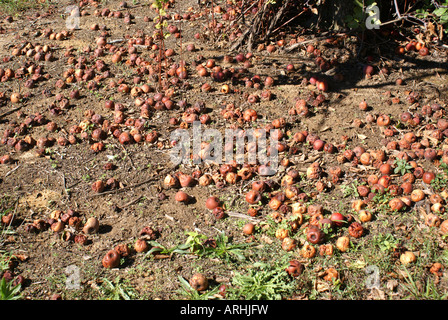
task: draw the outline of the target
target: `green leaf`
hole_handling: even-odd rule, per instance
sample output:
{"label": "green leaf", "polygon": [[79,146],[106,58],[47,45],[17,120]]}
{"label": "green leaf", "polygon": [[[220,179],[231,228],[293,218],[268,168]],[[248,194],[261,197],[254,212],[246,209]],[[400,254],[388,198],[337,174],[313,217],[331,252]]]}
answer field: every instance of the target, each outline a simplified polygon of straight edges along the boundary
{"label": "green leaf", "polygon": [[358,8],[359,6],[362,10],[363,6],[363,3],[361,1],[357,0],[354,1],[357,6],[358,4]]}
{"label": "green leaf", "polygon": [[446,24],[448,21],[448,15],[443,15],[445,16],[440,17],[440,21],[438,21],[442,24]]}
{"label": "green leaf", "polygon": [[187,290],[193,290],[193,289],[190,285],[188,281],[181,276],[179,275],[178,274],[178,278],[182,286]]}
{"label": "green leaf", "polygon": [[21,298],[20,292],[21,288],[21,284],[18,284],[15,286],[12,285],[12,281],[7,282],[5,278],[0,279],[0,300],[17,300]]}
{"label": "green leaf", "polygon": [[447,13],[448,9],[448,8],[439,8],[435,10],[434,9],[433,14],[438,16],[440,16],[438,17],[445,15]]}
{"label": "green leaf", "polygon": [[352,29],[355,29],[360,26],[359,25],[356,21],[350,21],[352,22],[348,22],[347,26]]}

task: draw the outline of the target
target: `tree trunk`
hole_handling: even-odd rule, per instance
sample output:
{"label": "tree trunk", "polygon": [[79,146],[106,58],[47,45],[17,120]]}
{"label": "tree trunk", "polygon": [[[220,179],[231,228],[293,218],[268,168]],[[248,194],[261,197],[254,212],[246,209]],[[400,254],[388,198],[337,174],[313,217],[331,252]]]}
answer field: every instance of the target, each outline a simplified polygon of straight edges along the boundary
{"label": "tree trunk", "polygon": [[318,9],[318,15],[316,25],[317,27],[326,31],[329,30],[337,31],[343,29],[345,26],[345,18],[353,13],[353,1],[341,0],[323,0],[321,4]]}
{"label": "tree trunk", "polygon": [[[345,18],[353,14],[354,2],[350,0],[324,0],[315,8],[316,14],[306,22],[297,17],[303,12],[304,1],[298,0],[277,0],[273,3],[260,0],[262,4],[259,10],[249,23],[249,27],[244,31],[242,37],[230,47],[232,51],[240,48],[246,46],[248,51],[252,50],[257,42],[266,42],[275,32],[273,31],[280,31],[284,23],[290,27],[299,24],[307,28],[318,28],[324,31],[338,31],[345,27]],[[291,23],[288,23],[288,19],[291,19]]]}

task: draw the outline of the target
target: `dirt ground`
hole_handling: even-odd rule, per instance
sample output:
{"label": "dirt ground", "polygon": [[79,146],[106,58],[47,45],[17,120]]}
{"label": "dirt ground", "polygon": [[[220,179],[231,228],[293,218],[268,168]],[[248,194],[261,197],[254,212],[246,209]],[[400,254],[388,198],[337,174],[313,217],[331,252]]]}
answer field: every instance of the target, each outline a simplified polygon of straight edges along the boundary
{"label": "dirt ground", "polygon": [[[0,132],[16,127],[36,113],[57,124],[57,131],[48,131],[46,124],[32,123],[25,133],[19,132],[18,137],[32,136],[36,142],[40,137],[55,138],[52,145],[17,151],[6,143],[0,145],[0,155],[10,154],[14,162],[0,165],[0,188],[2,192],[2,211],[14,212],[13,232],[2,234],[1,250],[21,257],[13,273],[25,277],[22,293],[25,299],[46,300],[59,293],[65,299],[102,299],[101,286],[104,278],[111,280],[122,278],[145,299],[180,299],[178,275],[187,279],[197,272],[203,272],[215,284],[230,283],[236,266],[214,259],[199,259],[193,255],[176,255],[154,259],[137,253],[124,258],[119,268],[105,269],[101,262],[106,252],[120,244],[132,246],[144,227],[152,227],[156,232],[156,241],[168,247],[185,242],[186,232],[195,231],[213,238],[222,230],[236,242],[247,242],[250,238],[240,230],[247,221],[264,222],[271,212],[265,205],[256,217],[249,217],[244,197],[253,179],[219,187],[215,184],[182,188],[195,200],[187,205],[177,203],[174,198],[178,189],[166,187],[163,182],[167,174],[218,171],[216,166],[206,164],[173,166],[169,156],[170,132],[178,126],[169,123],[170,118],[182,119],[183,109],[155,110],[146,121],[145,132],[158,131],[158,141],[122,145],[111,134],[103,141],[106,146],[103,151],[93,152],[91,146],[95,141],[82,140],[80,133],[76,144],[59,145],[56,139],[69,136],[71,127],[79,124],[93,113],[113,122],[114,111],[104,107],[107,99],[124,105],[126,117],[137,119],[142,117],[133,97],[108,86],[110,79],[120,80],[132,87],[138,68],[125,63],[113,64],[110,51],[101,57],[111,74],[110,78],[99,80],[100,88],[89,89],[86,82],[72,82],[59,89],[55,84],[71,66],[67,52],[70,47],[74,57],[86,56],[88,65],[94,66],[93,51],[105,25],[109,40],[119,47],[127,48],[128,39],[153,35],[155,11],[143,2],[128,2],[128,8],[120,8],[120,1],[100,2],[97,7],[86,1],[85,14],[80,17],[80,28],[71,32],[64,40],[52,40],[43,35],[48,27],[57,32],[65,30],[66,8],[73,1],[63,0],[40,9],[31,10],[7,22],[1,21],[0,50],[1,68],[17,70],[23,66],[25,75],[0,83],[0,91],[4,97],[0,111]],[[204,32],[208,19],[203,15],[194,20],[169,20],[168,24],[181,26],[182,40],[173,36],[166,39],[166,48],[174,49],[173,62],[185,60],[189,73],[188,86],[177,84],[172,99],[175,103],[185,100],[189,106],[204,102],[212,121],[205,127],[223,129],[236,122],[222,118],[221,110],[231,102],[243,110],[253,107],[260,117],[255,124],[239,124],[244,127],[262,126],[284,116],[287,124],[283,132],[292,134],[305,130],[336,146],[345,142],[348,149],[361,145],[367,150],[377,150],[385,147],[384,129],[366,121],[366,114],[387,114],[397,120],[404,111],[416,112],[422,105],[438,103],[445,109],[447,98],[447,49],[442,47],[432,47],[427,57],[414,52],[397,55],[394,48],[410,39],[366,32],[366,41],[361,41],[358,34],[333,36],[336,42],[322,40],[320,35],[294,30],[286,38],[301,37],[303,41],[319,39],[311,43],[321,50],[323,58],[337,60],[338,64],[324,72],[318,68],[304,45],[288,53],[280,47],[276,52],[254,51],[251,65],[243,76],[274,77],[275,85],[271,87],[272,99],[249,104],[244,92],[260,94],[264,88],[246,88],[243,80],[230,84],[233,92],[226,94],[220,91],[222,84],[197,75],[195,65],[212,58],[223,67],[242,68],[242,63],[226,63],[222,58],[230,54],[227,41],[196,40],[193,34]],[[75,210],[83,223],[90,217],[96,217],[100,223],[98,232],[87,236],[89,242],[84,245],[63,239],[69,233],[82,233],[67,225],[62,233],[49,229],[33,232],[28,227],[37,219],[47,220],[56,211]],[[290,157],[292,167],[304,173],[311,162],[319,161],[324,171],[339,164],[337,157],[344,149],[332,154],[314,150],[303,143]],[[334,186],[319,195],[311,182],[301,187],[329,212],[350,208],[352,199],[341,198],[341,189]],[[26,55],[12,56],[12,49],[27,43],[51,46],[53,61],[36,61]],[[299,98],[312,102],[319,92],[326,98],[305,117],[288,113]],[[216,195],[227,204],[229,215],[217,220],[203,204],[210,195]],[[343,164],[345,181],[363,181],[372,171],[348,163]],[[201,11],[196,1],[175,1],[168,14]],[[80,269],[81,289],[67,290],[65,281],[70,275],[65,268],[75,266]],[[42,66],[44,76],[31,87],[26,87],[27,69],[31,64]],[[95,16],[94,11],[105,8],[133,15],[132,23],[126,24],[122,18]],[[114,189],[96,193],[91,189],[94,181],[113,178],[119,183]],[[313,85],[302,82],[314,75],[329,79],[329,90],[321,93]],[[384,226],[378,218],[367,223],[369,231],[362,243],[391,226]],[[342,254],[337,263],[345,283],[363,281],[346,271]],[[159,51],[136,45],[138,54],[149,61]],[[251,239],[261,245],[275,242],[281,253],[280,244],[274,236],[270,243],[261,232]],[[370,77],[364,77],[363,67],[371,56],[376,72]],[[278,254],[268,247],[264,257],[253,256],[253,261],[270,260]],[[397,219],[405,226],[400,236],[409,235],[408,220],[387,216],[382,220]],[[14,92],[20,92],[23,98],[18,104],[11,104],[8,97]],[[157,88],[155,79],[144,73],[142,82]],[[419,92],[418,104],[408,102],[410,92]],[[356,298],[372,299],[373,292],[357,292]],[[61,96],[69,99],[69,106],[58,111]],[[308,269],[316,270],[319,264],[303,259]],[[202,92],[201,87],[207,81],[213,86],[210,92]],[[280,181],[286,169],[282,168],[271,180]],[[364,99],[370,108],[366,112],[357,107]],[[446,241],[434,233],[442,252]],[[74,89],[79,89],[80,97],[76,99],[69,96]],[[324,289],[317,298],[331,298]],[[185,49],[191,42],[197,47],[193,52]],[[285,70],[288,63],[296,66],[294,71]],[[90,26],[97,23],[100,30],[91,30]],[[334,74],[342,75],[343,79],[336,82]],[[301,298],[310,298],[308,290],[304,292]],[[292,146],[289,135],[283,141]],[[110,171],[104,166],[110,163],[114,165]],[[390,293],[389,298],[404,296]],[[400,77],[404,85],[395,84]],[[424,161],[424,166],[430,168],[432,164]],[[350,299],[341,292],[339,298]],[[377,72],[386,67],[387,73]],[[147,93],[145,99],[155,94]]]}

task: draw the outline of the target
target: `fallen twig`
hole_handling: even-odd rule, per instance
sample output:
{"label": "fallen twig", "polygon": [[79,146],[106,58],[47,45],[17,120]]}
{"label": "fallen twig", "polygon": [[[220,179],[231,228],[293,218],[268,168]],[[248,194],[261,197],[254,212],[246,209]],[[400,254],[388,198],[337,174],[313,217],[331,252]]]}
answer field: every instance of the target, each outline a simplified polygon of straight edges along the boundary
{"label": "fallen twig", "polygon": [[19,168],[21,167],[21,165],[17,165],[17,166],[6,173],[4,177],[7,177],[8,176]]}
{"label": "fallen twig", "polygon": [[[92,198],[109,194],[118,193],[124,192],[133,188],[135,188],[151,182],[155,181],[159,179],[159,177],[152,177],[142,182],[127,186],[124,187],[119,189],[106,191],[104,192],[94,194],[89,196],[89,198]],[[175,168],[169,168],[162,170],[158,175],[162,175],[168,172],[175,170]]]}
{"label": "fallen twig", "polygon": [[133,200],[121,206],[118,207],[122,209],[123,209],[140,201],[143,197],[141,194],[140,196]]}
{"label": "fallen twig", "polygon": [[132,185],[128,186],[118,189],[106,191],[99,193],[94,194],[89,196],[89,198],[92,198],[109,194],[118,193],[124,192],[130,189],[138,187],[153,181],[157,180],[157,178],[153,177],[155,178],[151,178],[139,183]]}
{"label": "fallen twig", "polygon": [[227,211],[226,214],[231,217],[241,218],[242,219],[246,219],[255,222],[260,222],[261,220],[250,216],[246,214],[241,213],[232,211]]}
{"label": "fallen twig", "polygon": [[0,114],[0,119],[12,113],[21,109],[23,107],[21,106],[16,108],[15,108],[11,110],[7,111],[2,114]]}

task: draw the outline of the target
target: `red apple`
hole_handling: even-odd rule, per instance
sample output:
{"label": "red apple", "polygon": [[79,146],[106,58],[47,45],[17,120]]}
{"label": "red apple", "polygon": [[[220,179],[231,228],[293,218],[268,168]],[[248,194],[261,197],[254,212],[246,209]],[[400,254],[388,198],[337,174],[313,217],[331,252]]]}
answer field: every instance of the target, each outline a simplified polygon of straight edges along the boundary
{"label": "red apple", "polygon": [[339,227],[343,226],[345,220],[345,216],[338,212],[331,213],[330,220],[333,221],[335,226]]}

